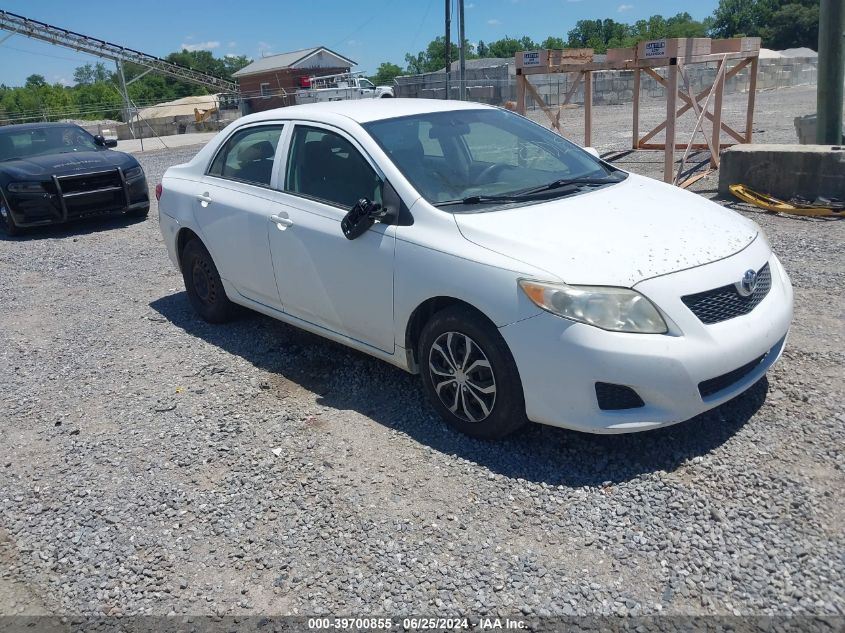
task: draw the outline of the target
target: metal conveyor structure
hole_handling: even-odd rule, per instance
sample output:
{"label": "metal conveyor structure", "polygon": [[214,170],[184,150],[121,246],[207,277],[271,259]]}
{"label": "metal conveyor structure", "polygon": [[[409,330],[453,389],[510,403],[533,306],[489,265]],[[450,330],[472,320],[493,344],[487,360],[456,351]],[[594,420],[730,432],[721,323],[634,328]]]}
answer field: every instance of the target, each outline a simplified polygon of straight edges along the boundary
{"label": "metal conveyor structure", "polygon": [[129,62],[137,64],[180,80],[203,86],[213,88],[216,92],[239,93],[238,84],[228,80],[177,65],[160,58],[115,44],[64,29],[8,12],[0,10],[0,29],[8,31],[88,54],[112,60],[120,67],[122,63]]}

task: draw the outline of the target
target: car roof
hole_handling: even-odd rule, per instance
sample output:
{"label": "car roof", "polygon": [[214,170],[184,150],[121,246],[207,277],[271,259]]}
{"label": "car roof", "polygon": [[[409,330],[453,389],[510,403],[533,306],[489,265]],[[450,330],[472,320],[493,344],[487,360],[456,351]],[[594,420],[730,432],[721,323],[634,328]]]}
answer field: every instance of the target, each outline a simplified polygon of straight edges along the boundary
{"label": "car roof", "polygon": [[310,119],[316,116],[344,116],[360,124],[381,120],[413,115],[450,111],[477,109],[494,109],[487,105],[461,101],[407,98],[368,98],[370,99],[333,101],[298,105],[264,111],[249,116],[250,122],[258,122],[264,120],[275,120],[279,118],[305,118]]}
{"label": "car roof", "polygon": [[33,123],[17,124],[4,126],[0,126],[0,133],[9,132],[20,132],[38,129],[63,127],[67,127],[71,126],[76,127],[80,127],[74,123],[50,122],[35,122]]}

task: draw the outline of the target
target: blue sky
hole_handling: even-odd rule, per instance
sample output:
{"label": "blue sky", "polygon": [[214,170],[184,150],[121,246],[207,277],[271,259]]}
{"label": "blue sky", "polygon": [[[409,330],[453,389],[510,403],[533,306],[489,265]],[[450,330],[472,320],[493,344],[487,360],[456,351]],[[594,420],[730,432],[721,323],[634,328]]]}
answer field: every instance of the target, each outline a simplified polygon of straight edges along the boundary
{"label": "blue sky", "polygon": [[[3,0],[1,9],[162,57],[180,47],[209,49],[217,56],[243,54],[252,57],[323,45],[358,62],[357,70],[372,72],[385,60],[404,66],[404,53],[418,51],[444,30],[444,0],[296,0],[251,0],[247,2],[175,1],[116,2],[112,0]],[[611,18],[628,23],[657,13],[668,16],[685,10],[699,20],[712,13],[719,0],[480,0],[466,0],[466,37],[473,42],[528,35],[539,41],[550,35],[564,37],[579,19]],[[49,82],[72,83],[74,67],[97,59],[15,34],[0,44],[0,84],[22,85],[29,74],[43,74]],[[453,20],[453,38],[457,40],[457,19]],[[9,34],[0,30],[0,41]]]}

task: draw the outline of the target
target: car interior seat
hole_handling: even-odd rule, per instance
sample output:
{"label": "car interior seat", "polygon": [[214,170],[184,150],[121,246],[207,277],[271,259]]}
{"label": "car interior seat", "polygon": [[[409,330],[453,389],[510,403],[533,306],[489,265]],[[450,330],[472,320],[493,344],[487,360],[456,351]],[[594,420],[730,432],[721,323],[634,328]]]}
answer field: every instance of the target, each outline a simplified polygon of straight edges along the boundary
{"label": "car interior seat", "polygon": [[269,141],[263,140],[242,148],[238,152],[237,158],[238,162],[238,170],[234,176],[241,180],[269,185],[271,178],[275,149]]}

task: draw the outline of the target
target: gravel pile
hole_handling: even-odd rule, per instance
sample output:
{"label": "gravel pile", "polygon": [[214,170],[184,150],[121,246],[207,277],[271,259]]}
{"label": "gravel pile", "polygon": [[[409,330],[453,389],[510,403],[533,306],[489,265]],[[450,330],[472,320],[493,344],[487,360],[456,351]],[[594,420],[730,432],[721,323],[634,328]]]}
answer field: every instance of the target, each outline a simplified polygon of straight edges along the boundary
{"label": "gravel pile", "polygon": [[[741,208],[763,226],[795,283],[797,316],[782,363],[747,394],[705,415],[675,427],[638,435],[599,437],[536,426],[500,444],[473,441],[448,430],[427,404],[417,378],[374,360],[254,313],[226,326],[210,326],[195,318],[162,246],[154,212],[145,223],[120,219],[38,231],[21,240],[0,243],[0,613],[141,614],[440,614],[448,616],[622,614],[845,614],[845,553],[842,448],[845,442],[845,389],[842,382],[845,267],[841,258],[845,223],[769,216]],[[139,154],[153,186],[167,166],[187,160],[197,148]]]}

